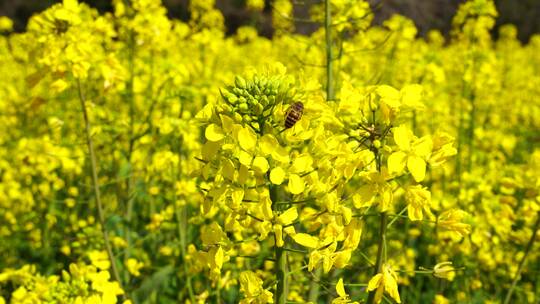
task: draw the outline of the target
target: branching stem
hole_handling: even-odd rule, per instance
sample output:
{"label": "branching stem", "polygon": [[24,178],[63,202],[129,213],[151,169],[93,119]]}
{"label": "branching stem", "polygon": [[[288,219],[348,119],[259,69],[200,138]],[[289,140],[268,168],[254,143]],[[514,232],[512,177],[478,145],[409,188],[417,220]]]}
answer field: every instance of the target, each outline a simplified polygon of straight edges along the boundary
{"label": "branching stem", "polygon": [[105,246],[109,260],[111,264],[113,278],[117,281],[121,288],[123,289],[123,285],[120,278],[115,258],[113,253],[109,236],[105,223],[105,217],[102,202],[101,203],[100,187],[98,177],[98,170],[93,141],[91,135],[91,125],[86,106],[86,101],[82,89],[80,80],[77,79],[78,94],[83,114],[87,145],[90,157],[92,175],[93,187],[97,208],[98,217]]}
{"label": "branching stem", "polygon": [[510,303],[511,298],[514,290],[516,286],[519,281],[525,262],[530,252],[535,241],[537,233],[540,228],[540,212],[538,212],[537,215],[537,219],[533,228],[533,232],[525,250],[525,253],[522,258],[519,264],[518,269],[511,286],[508,291],[506,295],[505,299],[503,303],[506,304]]}

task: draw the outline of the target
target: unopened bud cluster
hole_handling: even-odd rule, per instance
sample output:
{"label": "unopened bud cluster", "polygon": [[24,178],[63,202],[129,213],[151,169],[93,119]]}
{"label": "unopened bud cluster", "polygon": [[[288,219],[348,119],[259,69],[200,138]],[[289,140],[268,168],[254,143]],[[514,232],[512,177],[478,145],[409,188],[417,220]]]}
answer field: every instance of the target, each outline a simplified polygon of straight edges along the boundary
{"label": "unopened bud cluster", "polygon": [[281,75],[276,76],[255,75],[247,79],[240,76],[236,76],[234,86],[229,86],[221,90],[221,94],[225,102],[220,104],[218,111],[226,113],[239,123],[249,124],[253,128],[262,132],[265,125],[270,126],[276,125],[272,114],[282,105],[291,103],[294,99],[296,92],[293,86],[293,80]]}

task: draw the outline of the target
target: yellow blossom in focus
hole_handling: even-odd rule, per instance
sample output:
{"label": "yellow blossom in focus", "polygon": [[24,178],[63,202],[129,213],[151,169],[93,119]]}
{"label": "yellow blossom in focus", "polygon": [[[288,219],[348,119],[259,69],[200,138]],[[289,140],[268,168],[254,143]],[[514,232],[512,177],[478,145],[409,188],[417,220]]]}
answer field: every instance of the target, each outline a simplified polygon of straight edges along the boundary
{"label": "yellow blossom in focus", "polygon": [[386,292],[398,303],[402,303],[399,295],[397,281],[397,277],[391,268],[390,264],[383,264],[382,271],[371,278],[368,284],[367,291],[375,291],[374,299],[375,303],[380,303],[382,299],[384,292]]}
{"label": "yellow blossom in focus", "polygon": [[240,304],[261,303],[274,303],[273,299],[273,295],[270,291],[263,289],[263,282],[254,272],[250,271],[245,271],[240,274],[240,280],[239,278],[240,286],[240,291],[244,294],[244,298],[240,302]]}

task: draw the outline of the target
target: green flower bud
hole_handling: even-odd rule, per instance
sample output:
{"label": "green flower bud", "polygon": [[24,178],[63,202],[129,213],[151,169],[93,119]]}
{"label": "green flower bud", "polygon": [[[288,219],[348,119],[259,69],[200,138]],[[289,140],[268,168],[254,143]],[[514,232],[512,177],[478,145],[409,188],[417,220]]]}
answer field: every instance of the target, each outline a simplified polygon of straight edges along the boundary
{"label": "green flower bud", "polygon": [[226,98],[231,95],[233,94],[226,88],[221,88],[220,91],[221,96],[225,98]]}
{"label": "green flower bud", "polygon": [[229,94],[222,95],[225,100],[229,103],[234,104],[236,102],[237,98],[237,96],[233,94],[227,93]]}
{"label": "green flower bud", "polygon": [[243,90],[237,87],[234,87],[232,90],[235,95],[239,96],[243,96],[243,92],[244,92]]}
{"label": "green flower bud", "polygon": [[252,106],[254,106],[258,104],[258,102],[255,98],[251,97],[248,100],[248,104]]}
{"label": "green flower bud", "polygon": [[235,85],[240,88],[245,89],[247,87],[246,84],[246,80],[240,76],[236,76],[235,79]]}
{"label": "green flower bud", "polygon": [[233,115],[234,120],[237,122],[241,122],[243,119],[241,114],[237,112],[236,111]]}
{"label": "green flower bud", "polygon": [[238,108],[243,111],[247,111],[249,108],[248,104],[244,102],[239,105]]}
{"label": "green flower bud", "polygon": [[262,104],[260,103],[259,103],[255,105],[254,110],[255,114],[257,115],[261,115],[263,112],[264,108]]}

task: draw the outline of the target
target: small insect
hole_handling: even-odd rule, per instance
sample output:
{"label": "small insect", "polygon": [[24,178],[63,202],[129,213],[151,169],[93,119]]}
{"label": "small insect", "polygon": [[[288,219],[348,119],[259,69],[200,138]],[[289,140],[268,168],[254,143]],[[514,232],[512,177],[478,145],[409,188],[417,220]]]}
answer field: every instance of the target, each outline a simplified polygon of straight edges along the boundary
{"label": "small insect", "polygon": [[285,129],[288,129],[292,127],[296,124],[296,122],[300,120],[303,114],[304,106],[302,102],[295,102],[287,109],[285,117]]}

